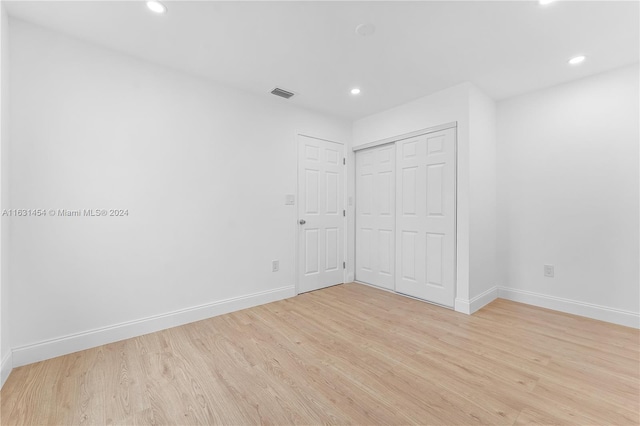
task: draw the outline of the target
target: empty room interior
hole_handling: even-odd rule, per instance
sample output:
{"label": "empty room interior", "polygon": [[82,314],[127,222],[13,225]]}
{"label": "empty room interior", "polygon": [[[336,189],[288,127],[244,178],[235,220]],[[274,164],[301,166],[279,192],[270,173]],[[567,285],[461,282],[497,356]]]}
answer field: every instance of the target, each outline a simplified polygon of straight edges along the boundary
{"label": "empty room interior", "polygon": [[357,424],[362,425],[639,425],[640,420],[640,1],[280,1],[2,1],[0,26],[0,424],[5,425]]}

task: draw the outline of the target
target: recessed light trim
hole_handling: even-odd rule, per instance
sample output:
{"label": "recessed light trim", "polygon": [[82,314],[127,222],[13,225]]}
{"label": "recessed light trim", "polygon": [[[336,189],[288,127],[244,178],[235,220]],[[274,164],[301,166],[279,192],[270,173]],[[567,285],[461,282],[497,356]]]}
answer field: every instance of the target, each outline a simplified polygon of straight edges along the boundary
{"label": "recessed light trim", "polygon": [[350,90],[350,93],[353,95],[357,95],[361,93],[361,90],[358,88],[354,88]]}
{"label": "recessed light trim", "polygon": [[160,2],[156,0],[150,0],[146,2],[147,7],[152,11],[159,14],[163,14],[167,12],[167,7],[163,4]]}
{"label": "recessed light trim", "polygon": [[539,0],[539,5],[544,6],[548,5],[556,1],[557,0]]}
{"label": "recessed light trim", "polygon": [[586,56],[582,55],[578,55],[578,56],[573,57],[567,62],[571,65],[578,65],[582,63],[586,60]]}

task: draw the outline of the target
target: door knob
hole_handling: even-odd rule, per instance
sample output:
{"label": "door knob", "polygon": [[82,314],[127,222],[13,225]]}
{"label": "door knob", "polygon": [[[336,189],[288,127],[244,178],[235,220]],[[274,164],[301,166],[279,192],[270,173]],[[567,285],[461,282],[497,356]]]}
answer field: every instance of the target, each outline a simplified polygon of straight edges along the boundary
{"label": "door knob", "polygon": [[299,222],[300,225],[302,225],[306,224],[306,221],[304,219],[300,219]]}

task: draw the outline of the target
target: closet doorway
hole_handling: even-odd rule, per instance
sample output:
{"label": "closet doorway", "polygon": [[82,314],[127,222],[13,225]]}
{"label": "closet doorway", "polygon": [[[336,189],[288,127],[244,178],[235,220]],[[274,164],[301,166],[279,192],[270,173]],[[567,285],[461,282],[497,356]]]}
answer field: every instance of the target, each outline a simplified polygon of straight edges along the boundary
{"label": "closet doorway", "polygon": [[356,280],[449,307],[454,307],[456,275],[456,124],[452,123],[355,148],[356,160]]}

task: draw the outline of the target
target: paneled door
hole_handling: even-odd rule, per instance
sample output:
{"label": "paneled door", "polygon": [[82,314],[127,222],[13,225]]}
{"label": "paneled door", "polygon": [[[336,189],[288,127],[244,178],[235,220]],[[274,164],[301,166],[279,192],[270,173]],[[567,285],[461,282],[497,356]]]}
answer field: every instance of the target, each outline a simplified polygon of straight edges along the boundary
{"label": "paneled door", "polygon": [[299,232],[298,257],[298,292],[301,293],[315,290],[337,284],[343,283],[344,240],[343,189],[344,178],[343,145],[302,135],[299,137],[298,156],[298,228]]}
{"label": "paneled door", "polygon": [[397,266],[396,271],[396,291],[402,293],[450,307],[454,306],[455,288],[455,190],[456,148],[455,129],[451,128],[402,140],[396,143],[397,174],[396,179],[396,214],[397,218],[396,247]]}
{"label": "paneled door", "polygon": [[356,155],[356,267],[355,276],[356,280],[389,289],[394,289],[395,257],[395,148],[394,144],[390,144],[358,151]]}

